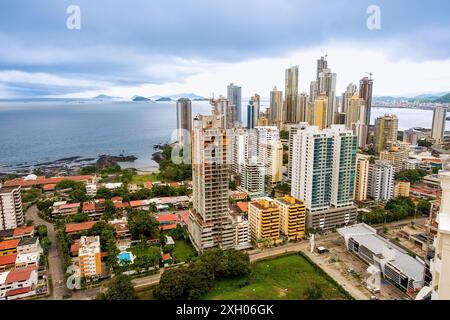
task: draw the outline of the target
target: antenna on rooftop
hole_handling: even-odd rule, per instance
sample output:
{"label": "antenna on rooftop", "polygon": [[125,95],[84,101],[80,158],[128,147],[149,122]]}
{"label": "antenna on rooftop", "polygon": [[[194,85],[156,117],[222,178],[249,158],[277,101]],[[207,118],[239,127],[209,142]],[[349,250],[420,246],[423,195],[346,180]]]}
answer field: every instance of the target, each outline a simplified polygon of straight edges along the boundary
{"label": "antenna on rooftop", "polygon": [[369,72],[364,72],[370,76],[370,80],[372,80],[372,77],[373,73]]}

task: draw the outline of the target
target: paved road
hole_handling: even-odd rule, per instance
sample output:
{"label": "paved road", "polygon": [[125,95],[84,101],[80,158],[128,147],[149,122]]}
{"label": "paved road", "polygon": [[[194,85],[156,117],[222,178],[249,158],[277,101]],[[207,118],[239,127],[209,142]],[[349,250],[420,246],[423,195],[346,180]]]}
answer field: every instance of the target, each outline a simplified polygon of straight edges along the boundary
{"label": "paved road", "polygon": [[39,211],[35,204],[26,211],[26,217],[27,221],[33,220],[35,225],[46,225],[48,232],[48,237],[51,242],[48,255],[49,269],[50,280],[51,280],[53,289],[50,296],[46,299],[61,300],[64,295],[68,293],[68,289],[66,287],[64,279],[63,263],[63,259],[57,242],[55,230],[53,224],[46,221],[42,219],[37,215]]}

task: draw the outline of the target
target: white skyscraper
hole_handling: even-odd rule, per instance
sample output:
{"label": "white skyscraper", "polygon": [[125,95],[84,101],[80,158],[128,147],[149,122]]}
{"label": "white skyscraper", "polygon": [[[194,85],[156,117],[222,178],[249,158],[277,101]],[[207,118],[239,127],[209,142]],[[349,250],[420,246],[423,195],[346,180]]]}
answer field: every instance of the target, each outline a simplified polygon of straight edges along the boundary
{"label": "white skyscraper", "polygon": [[356,209],[353,205],[356,163],[356,138],[350,130],[346,130],[344,125],[333,125],[328,129],[320,130],[318,126],[305,126],[294,135],[292,159],[291,195],[303,201],[308,211],[308,225],[320,229],[330,229],[337,226],[352,223],[356,220]]}
{"label": "white skyscraper", "polygon": [[450,300],[450,171],[441,171],[440,173],[442,194],[441,198],[440,211],[437,218],[438,226],[438,234],[434,241],[435,254],[430,266],[432,277],[431,287],[432,297],[433,300]]}
{"label": "white skyscraper", "polygon": [[434,109],[433,115],[432,130],[431,136],[437,144],[438,143],[442,143],[445,129],[447,111],[447,107],[439,106]]}
{"label": "white skyscraper", "polygon": [[376,160],[374,163],[369,165],[368,193],[368,195],[376,201],[386,201],[392,198],[394,189],[394,168],[389,162],[380,160]]}
{"label": "white skyscraper", "polygon": [[0,230],[5,230],[14,229],[21,226],[25,223],[23,212],[21,196],[21,186],[13,187],[0,187]]}
{"label": "white skyscraper", "polygon": [[272,184],[282,181],[282,171],[283,151],[283,147],[280,140],[280,137],[278,128],[274,126],[261,126],[255,128],[257,134],[257,138],[258,144],[257,143],[258,162],[265,164],[266,168],[266,176],[268,176]]}
{"label": "white skyscraper", "polygon": [[240,186],[242,190],[252,197],[259,197],[264,196],[265,192],[265,165],[261,163],[257,162],[257,158],[252,158],[244,163],[241,173],[241,181]]}
{"label": "white skyscraper", "polygon": [[240,176],[242,169],[244,164],[247,160],[257,156],[257,135],[255,130],[245,129],[237,129],[233,132],[232,139],[232,171],[236,176]]}

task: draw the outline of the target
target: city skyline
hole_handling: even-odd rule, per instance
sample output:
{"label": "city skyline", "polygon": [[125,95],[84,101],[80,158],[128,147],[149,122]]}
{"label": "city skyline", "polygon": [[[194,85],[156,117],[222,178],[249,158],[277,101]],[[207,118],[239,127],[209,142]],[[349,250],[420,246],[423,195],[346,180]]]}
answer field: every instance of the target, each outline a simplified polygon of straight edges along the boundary
{"label": "city skyline", "polygon": [[[0,94],[1,98],[60,97],[90,98],[100,94],[124,97],[161,95],[192,92],[208,97],[213,93],[226,95],[224,86],[231,81],[242,87],[242,97],[251,97],[255,92],[267,98],[272,87],[284,88],[284,69],[299,64],[299,92],[309,92],[310,81],[315,79],[317,58],[328,52],[329,64],[337,75],[337,93],[343,92],[350,82],[355,83],[369,72],[373,72],[376,83],[373,96],[393,95],[397,96],[449,91],[450,73],[447,12],[449,3],[438,0],[433,6],[415,3],[406,6],[385,1],[378,1],[381,17],[381,30],[369,30],[366,25],[369,1],[341,1],[325,6],[308,2],[289,1],[260,3],[252,1],[236,10],[229,10],[233,6],[196,1],[188,4],[180,2],[170,5],[160,2],[146,3],[139,1],[125,7],[117,1],[106,13],[99,13],[95,6],[86,1],[78,1],[81,14],[81,30],[66,29],[66,9],[71,3],[62,1],[56,5],[43,3],[36,7],[33,16],[23,16],[28,4],[24,1],[16,1],[2,5],[0,43],[5,50],[0,56]],[[245,18],[250,12],[266,22],[247,26]],[[313,29],[316,20],[330,15],[334,18]],[[124,19],[132,13],[135,21],[131,23]],[[174,25],[175,20],[183,25],[183,32]]]}

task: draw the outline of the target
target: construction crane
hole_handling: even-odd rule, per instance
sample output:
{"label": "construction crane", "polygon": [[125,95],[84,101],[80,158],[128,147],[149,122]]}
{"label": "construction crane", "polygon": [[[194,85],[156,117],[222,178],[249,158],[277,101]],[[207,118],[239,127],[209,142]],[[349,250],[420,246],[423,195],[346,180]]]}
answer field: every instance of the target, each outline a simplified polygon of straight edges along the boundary
{"label": "construction crane", "polygon": [[372,77],[373,73],[369,72],[364,72],[370,76],[370,78],[368,79],[372,80]]}
{"label": "construction crane", "polygon": [[328,52],[327,52],[322,49],[321,48],[321,52],[324,56],[325,61],[326,60],[328,56]]}

